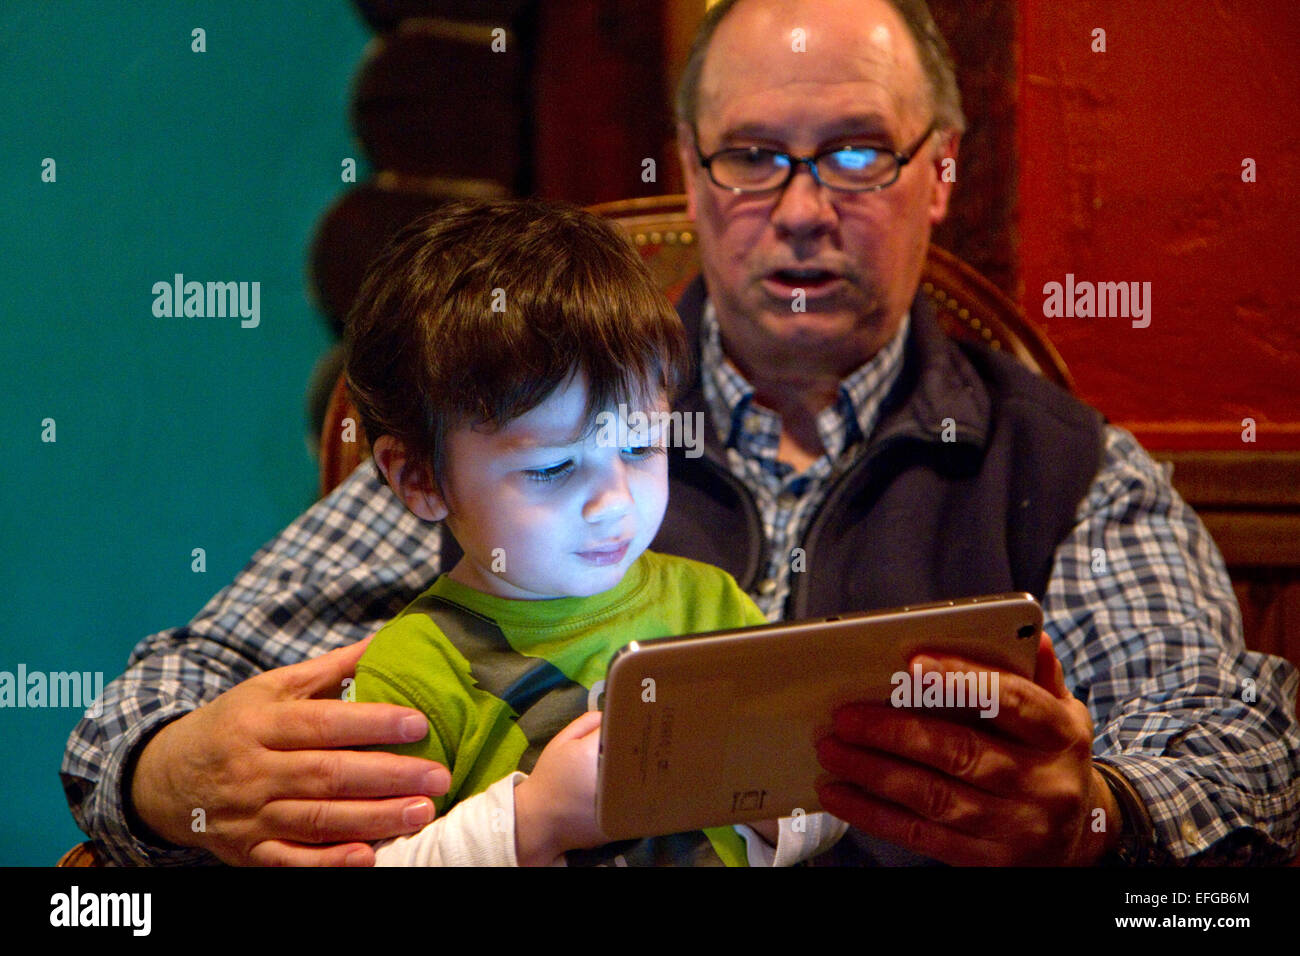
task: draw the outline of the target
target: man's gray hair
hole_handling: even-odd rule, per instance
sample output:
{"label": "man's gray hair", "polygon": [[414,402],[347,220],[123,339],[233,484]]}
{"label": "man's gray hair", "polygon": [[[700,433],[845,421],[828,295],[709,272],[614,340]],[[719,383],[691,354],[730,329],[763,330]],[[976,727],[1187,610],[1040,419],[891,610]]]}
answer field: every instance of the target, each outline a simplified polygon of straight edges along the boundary
{"label": "man's gray hair", "polygon": [[[913,38],[923,73],[927,80],[937,128],[942,131],[965,132],[966,125],[949,47],[933,20],[925,0],[885,0],[900,14]],[[676,102],[677,119],[694,128],[697,120],[700,75],[708,48],[718,25],[740,0],[721,0],[707,11],[697,30],[677,91]]]}

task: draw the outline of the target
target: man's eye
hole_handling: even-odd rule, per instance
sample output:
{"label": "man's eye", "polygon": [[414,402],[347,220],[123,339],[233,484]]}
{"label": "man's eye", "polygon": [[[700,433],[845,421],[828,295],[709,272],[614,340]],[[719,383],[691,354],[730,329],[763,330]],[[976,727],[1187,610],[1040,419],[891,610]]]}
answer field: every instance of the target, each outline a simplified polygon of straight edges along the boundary
{"label": "man's eye", "polygon": [[559,464],[539,469],[527,469],[523,473],[529,481],[548,482],[559,480],[572,472],[574,465],[572,460],[567,460]]}
{"label": "man's eye", "polygon": [[718,154],[715,158],[715,165],[738,174],[755,173],[769,173],[777,168],[784,168],[788,163],[785,158],[770,150],[757,147],[731,149]]}
{"label": "man's eye", "polygon": [[757,148],[744,149],[733,154],[735,160],[740,164],[749,166],[767,168],[776,164],[777,154],[765,149]]}
{"label": "man's eye", "polygon": [[866,171],[880,164],[885,154],[877,148],[864,146],[854,146],[840,149],[825,155],[822,161],[831,163],[844,173],[857,173]]}

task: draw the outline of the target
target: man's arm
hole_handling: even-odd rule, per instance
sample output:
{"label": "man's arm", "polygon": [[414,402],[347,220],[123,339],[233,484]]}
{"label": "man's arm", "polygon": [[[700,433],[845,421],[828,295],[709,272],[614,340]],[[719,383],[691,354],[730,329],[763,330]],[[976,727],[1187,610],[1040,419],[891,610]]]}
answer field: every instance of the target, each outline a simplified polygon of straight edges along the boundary
{"label": "man's arm", "polygon": [[1300,733],[1295,713],[1296,669],[1281,658],[1245,650],[1239,609],[1222,557],[1202,523],[1170,485],[1167,476],[1128,432],[1108,425],[1105,464],[1081,509],[1079,525],[1059,550],[1044,602],[1048,628],[1073,693],[1087,704],[1095,725],[1094,757],[1119,771],[1140,797],[1156,833],[1151,862],[1211,864],[1283,861],[1294,855],[1300,819]]}
{"label": "man's arm", "polygon": [[[232,584],[216,595],[189,625],[150,636],[134,648],[126,673],[105,688],[100,705],[79,723],[70,737],[61,772],[75,821],[115,863],[165,865],[214,862],[205,850],[180,848],[162,839],[155,830],[174,832],[181,821],[198,844],[214,824],[215,799],[190,798],[199,805],[183,808],[185,820],[147,826],[134,816],[129,799],[136,760],[165,728],[253,676],[311,658],[367,637],[437,574],[439,533],[408,514],[375,477],[368,463],[256,554]],[[238,713],[228,712],[218,742],[229,745],[242,726]],[[328,772],[319,759],[305,774]],[[199,792],[174,779],[176,791]],[[191,769],[201,756],[190,749]]]}
{"label": "man's arm", "polygon": [[[1114,849],[1121,802],[1096,764],[1105,763],[1130,786],[1143,821],[1125,817],[1125,828],[1140,836],[1148,819],[1155,837],[1142,860],[1174,863],[1277,862],[1293,856],[1300,817],[1300,732],[1294,711],[1297,672],[1285,660],[1244,650],[1239,610],[1220,556],[1200,521],[1170,486],[1167,477],[1126,431],[1108,426],[1105,462],[1077,514],[1077,526],[1059,548],[1044,602],[1046,626],[1064,675],[1044,642],[1034,683],[1010,674],[1001,682],[999,714],[985,724],[969,728],[932,715],[857,704],[837,711],[834,734],[819,744],[819,758],[838,781],[821,789],[825,809],[880,837],[947,862],[1093,862]],[[971,663],[942,661],[938,669],[970,669]],[[1096,832],[1097,810],[1106,829]]]}

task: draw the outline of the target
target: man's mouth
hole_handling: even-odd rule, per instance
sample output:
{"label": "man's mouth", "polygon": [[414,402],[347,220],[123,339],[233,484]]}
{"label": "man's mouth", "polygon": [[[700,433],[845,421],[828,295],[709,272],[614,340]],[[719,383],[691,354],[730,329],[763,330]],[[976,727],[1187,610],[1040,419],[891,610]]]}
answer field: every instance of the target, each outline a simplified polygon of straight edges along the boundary
{"label": "man's mouth", "polygon": [[766,274],[764,282],[784,297],[792,296],[795,290],[801,289],[808,297],[829,290],[843,279],[839,273],[819,268],[792,268],[775,270]]}
{"label": "man's mouth", "polygon": [[583,551],[576,552],[577,556],[585,562],[598,566],[614,565],[622,561],[628,550],[631,539],[627,539],[619,543],[609,544]]}

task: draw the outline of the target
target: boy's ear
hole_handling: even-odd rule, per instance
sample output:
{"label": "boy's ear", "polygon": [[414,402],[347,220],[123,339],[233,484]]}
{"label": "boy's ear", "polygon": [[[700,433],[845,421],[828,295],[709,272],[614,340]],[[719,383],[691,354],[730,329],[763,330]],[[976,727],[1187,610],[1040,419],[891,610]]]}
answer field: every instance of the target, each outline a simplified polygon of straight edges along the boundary
{"label": "boy's ear", "polygon": [[390,435],[382,435],[373,443],[373,453],[376,463],[391,487],[411,512],[425,521],[440,521],[448,515],[448,508],[435,486],[429,468],[409,456],[405,447],[400,441]]}

